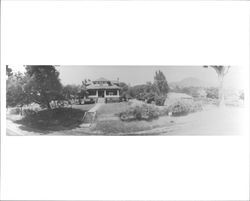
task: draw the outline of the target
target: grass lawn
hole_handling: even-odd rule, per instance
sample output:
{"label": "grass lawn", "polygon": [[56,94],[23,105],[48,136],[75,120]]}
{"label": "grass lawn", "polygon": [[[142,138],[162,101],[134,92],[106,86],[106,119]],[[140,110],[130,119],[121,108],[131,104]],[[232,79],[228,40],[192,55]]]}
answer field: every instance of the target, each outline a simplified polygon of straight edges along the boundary
{"label": "grass lawn", "polygon": [[84,110],[82,111],[87,111],[93,107],[94,107],[95,104],[86,104],[82,105],[72,105],[72,108],[77,109]]}
{"label": "grass lawn", "polygon": [[152,121],[137,121],[125,122],[118,119],[119,118],[112,120],[97,120],[97,121],[92,129],[95,131],[98,131],[104,134],[130,134],[136,132],[149,130],[150,131],[151,129],[163,127],[168,126],[172,126],[173,124],[170,118],[168,117],[161,117],[158,119],[156,119]]}
{"label": "grass lawn", "polygon": [[119,113],[125,110],[127,110],[130,104],[129,102],[120,102],[118,103],[108,103],[106,104],[101,106],[98,110],[98,114],[101,115],[114,115]]}
{"label": "grass lawn", "polygon": [[98,131],[104,134],[108,134],[131,133],[141,131],[150,130],[154,128],[155,128],[172,124],[170,121],[171,121],[169,117],[161,117],[157,119],[150,121],[133,121],[129,122],[121,121],[118,115],[120,112],[125,111],[130,107],[130,103],[126,102],[122,102],[120,103],[111,103],[102,105],[97,112],[97,118],[95,122],[92,127],[93,132],[94,131]]}

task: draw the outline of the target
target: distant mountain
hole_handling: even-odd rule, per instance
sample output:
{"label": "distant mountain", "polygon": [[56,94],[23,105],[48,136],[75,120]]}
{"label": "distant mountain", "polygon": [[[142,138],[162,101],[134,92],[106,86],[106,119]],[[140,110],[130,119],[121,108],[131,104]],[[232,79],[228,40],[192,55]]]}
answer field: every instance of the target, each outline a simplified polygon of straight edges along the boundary
{"label": "distant mountain", "polygon": [[210,87],[215,86],[214,84],[206,82],[194,77],[189,77],[185,78],[178,82],[170,82],[169,85],[171,87],[177,87],[175,86],[182,87]]}

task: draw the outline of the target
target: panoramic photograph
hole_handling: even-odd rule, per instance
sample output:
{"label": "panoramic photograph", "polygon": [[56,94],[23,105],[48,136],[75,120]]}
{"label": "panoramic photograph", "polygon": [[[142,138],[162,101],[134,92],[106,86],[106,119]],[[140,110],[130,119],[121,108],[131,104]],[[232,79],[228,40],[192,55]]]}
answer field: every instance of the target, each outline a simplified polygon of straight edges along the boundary
{"label": "panoramic photograph", "polygon": [[86,136],[91,135],[102,136],[192,136],[241,135],[244,109],[244,73],[239,67],[222,65],[184,66],[140,66],[136,65],[120,66],[105,65],[101,66],[59,65],[6,65],[6,133],[10,136],[50,135],[67,136]]}

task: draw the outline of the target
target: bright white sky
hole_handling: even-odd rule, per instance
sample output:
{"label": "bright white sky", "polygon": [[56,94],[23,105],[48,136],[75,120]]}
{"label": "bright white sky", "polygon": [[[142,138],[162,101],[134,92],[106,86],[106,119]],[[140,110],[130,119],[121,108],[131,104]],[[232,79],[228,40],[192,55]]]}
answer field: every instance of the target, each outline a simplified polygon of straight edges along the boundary
{"label": "bright white sky", "polygon": [[[152,82],[156,70],[161,70],[165,75],[168,82],[179,81],[185,78],[190,77],[194,77],[209,83],[213,85],[217,85],[217,74],[213,69],[209,68],[204,68],[201,66],[134,66],[129,66],[61,66],[57,68],[60,73],[60,79],[64,85],[69,84],[80,84],[84,79],[88,79],[93,80],[103,77],[110,80],[116,80],[118,77],[120,81],[133,85],[146,83],[148,81]],[[244,88],[244,72],[241,68],[237,67],[231,67],[228,74],[225,77],[224,84],[225,82],[225,87]],[[9,66],[15,71],[19,71],[24,72],[24,68],[17,65],[13,66]]]}

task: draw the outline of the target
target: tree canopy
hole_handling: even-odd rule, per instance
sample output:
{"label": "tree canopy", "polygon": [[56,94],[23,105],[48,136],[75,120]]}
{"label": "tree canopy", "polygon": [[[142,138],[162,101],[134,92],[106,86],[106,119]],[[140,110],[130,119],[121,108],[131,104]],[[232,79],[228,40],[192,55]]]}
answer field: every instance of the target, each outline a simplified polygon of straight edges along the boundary
{"label": "tree canopy", "polygon": [[6,75],[9,77],[13,75],[13,71],[12,70],[7,64],[6,67]]}
{"label": "tree canopy", "polygon": [[165,76],[162,71],[158,70],[160,71],[156,71],[155,74],[154,79],[154,83],[157,87],[158,89],[160,94],[162,95],[166,95],[168,93],[169,89],[168,83]]}
{"label": "tree canopy", "polygon": [[59,73],[55,68],[55,66],[43,65],[27,65],[26,68],[26,75],[28,80],[25,86],[25,90],[28,94],[28,96],[32,101],[37,103],[41,105],[41,106],[45,106],[49,109],[51,109],[50,104],[51,101],[54,100],[62,99],[62,87],[61,83],[59,79]]}
{"label": "tree canopy", "polygon": [[23,105],[28,104],[31,102],[26,91],[25,91],[24,87],[27,82],[27,77],[24,75],[20,73],[16,73],[14,74],[12,73],[8,78],[6,84],[6,103],[7,107],[13,107],[18,106],[22,107]]}

